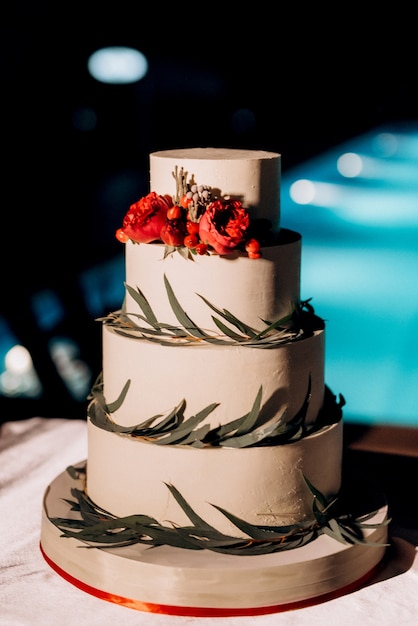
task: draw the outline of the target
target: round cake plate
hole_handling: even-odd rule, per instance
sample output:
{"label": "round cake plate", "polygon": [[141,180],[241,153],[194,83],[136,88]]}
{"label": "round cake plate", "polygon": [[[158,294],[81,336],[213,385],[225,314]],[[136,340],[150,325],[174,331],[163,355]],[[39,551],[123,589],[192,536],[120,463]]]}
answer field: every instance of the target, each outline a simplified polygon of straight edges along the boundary
{"label": "round cake plate", "polygon": [[[137,544],[128,547],[108,548],[97,548],[73,538],[64,537],[58,527],[49,518],[77,518],[77,513],[71,510],[71,488],[83,488],[83,481],[72,478],[68,472],[62,472],[47,488],[43,504],[40,548],[45,560],[58,574],[78,588],[101,599],[141,611],[184,616],[234,616],[257,615],[291,610],[319,603],[350,592],[364,585],[378,569],[386,550],[387,526],[383,523],[387,516],[387,505],[382,503],[368,523],[379,527],[366,530],[366,540],[380,545],[341,543],[324,534],[301,548],[259,556],[232,556],[205,550],[188,550],[163,546],[156,548]],[[376,501],[376,494],[370,493],[370,502]]]}

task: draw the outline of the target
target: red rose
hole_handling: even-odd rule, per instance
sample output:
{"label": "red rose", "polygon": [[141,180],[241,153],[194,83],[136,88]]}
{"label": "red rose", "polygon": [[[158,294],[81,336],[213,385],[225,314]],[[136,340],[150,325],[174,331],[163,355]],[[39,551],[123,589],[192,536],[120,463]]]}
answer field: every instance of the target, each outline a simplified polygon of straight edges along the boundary
{"label": "red rose", "polygon": [[139,243],[149,243],[160,239],[160,232],[165,223],[167,211],[174,205],[171,196],[167,195],[159,195],[152,191],[148,195],[131,205],[123,220],[123,234],[133,241]]}
{"label": "red rose", "polygon": [[240,245],[244,241],[250,222],[248,211],[243,207],[240,201],[222,199],[211,202],[202,216],[199,223],[199,234],[202,241],[214,249],[215,252],[221,255],[227,254]]}

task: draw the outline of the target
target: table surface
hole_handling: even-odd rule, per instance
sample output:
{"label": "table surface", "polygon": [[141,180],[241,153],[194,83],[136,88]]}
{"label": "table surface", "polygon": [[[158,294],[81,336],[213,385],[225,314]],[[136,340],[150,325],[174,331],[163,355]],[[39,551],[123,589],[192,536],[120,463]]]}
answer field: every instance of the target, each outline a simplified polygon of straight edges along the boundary
{"label": "table surface", "polygon": [[[0,626],[71,626],[139,625],[144,626],[206,625],[230,626],[239,621],[239,626],[325,626],[329,625],[350,626],[357,623],[363,626],[392,626],[396,624],[411,626],[418,624],[418,561],[416,547],[418,543],[418,500],[415,479],[418,474],[418,457],[406,451],[406,455],[393,451],[394,439],[390,436],[390,455],[382,449],[382,437],[378,434],[377,445],[369,431],[363,439],[361,433],[350,441],[350,452],[362,467],[374,468],[375,476],[382,476],[383,487],[389,489],[388,502],[394,513],[390,529],[391,545],[381,571],[363,588],[327,602],[296,610],[260,616],[214,618],[171,616],[138,611],[101,600],[80,590],[56,574],[43,559],[39,547],[42,501],[46,488],[66,467],[87,458],[87,424],[81,420],[33,417],[25,420],[4,422],[0,430]],[[397,486],[409,484],[405,492]],[[412,472],[411,482],[406,474]]]}

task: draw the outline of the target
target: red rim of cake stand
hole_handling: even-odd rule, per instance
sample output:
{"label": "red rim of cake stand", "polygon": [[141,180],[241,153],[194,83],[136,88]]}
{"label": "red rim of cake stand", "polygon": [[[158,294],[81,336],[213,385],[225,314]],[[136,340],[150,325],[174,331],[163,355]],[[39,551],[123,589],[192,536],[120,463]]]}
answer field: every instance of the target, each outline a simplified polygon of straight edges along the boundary
{"label": "red rim of cake stand", "polygon": [[95,588],[79,580],[64,570],[48,557],[40,543],[40,549],[43,557],[50,567],[65,580],[84,592],[103,600],[129,608],[144,612],[169,615],[196,617],[218,617],[255,616],[289,611],[316,605],[348,594],[361,588],[381,569],[382,564],[380,562],[359,579],[341,588],[309,599],[275,605],[250,608],[227,608],[203,607],[175,606],[145,602],[116,595]]}

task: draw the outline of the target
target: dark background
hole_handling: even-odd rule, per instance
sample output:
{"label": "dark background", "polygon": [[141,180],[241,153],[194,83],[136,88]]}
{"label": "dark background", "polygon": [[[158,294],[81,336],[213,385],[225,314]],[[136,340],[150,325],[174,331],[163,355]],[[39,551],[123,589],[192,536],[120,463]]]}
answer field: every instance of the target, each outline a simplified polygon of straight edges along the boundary
{"label": "dark background", "polygon": [[[41,333],[31,312],[31,296],[40,290],[51,287],[58,293],[67,310],[62,326],[79,343],[82,356],[96,373],[101,367],[100,328],[85,306],[77,278],[81,271],[122,253],[114,233],[129,205],[148,190],[148,153],[155,150],[192,146],[222,146],[273,150],[281,153],[284,171],[329,148],[382,124],[418,119],[418,85],[417,36],[413,31],[415,18],[399,5],[364,16],[359,8],[350,4],[324,10],[275,3],[231,4],[174,4],[169,7],[135,2],[119,2],[105,8],[101,2],[17,2],[4,13],[1,23],[2,69],[2,154],[3,190],[1,258],[2,280],[0,315],[6,317],[21,342],[29,348],[36,367],[49,392],[38,401],[1,399],[2,418],[27,417],[37,414],[83,418],[86,404],[71,400],[46,352],[47,337]],[[104,85],[89,77],[86,60],[98,48],[111,45],[133,46],[148,56],[149,71],[145,79],[134,85]],[[96,123],[89,128],[86,122],[91,113]]]}

